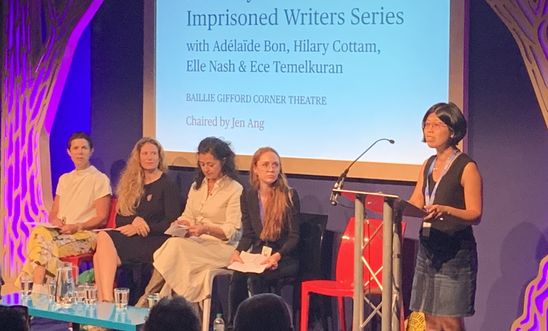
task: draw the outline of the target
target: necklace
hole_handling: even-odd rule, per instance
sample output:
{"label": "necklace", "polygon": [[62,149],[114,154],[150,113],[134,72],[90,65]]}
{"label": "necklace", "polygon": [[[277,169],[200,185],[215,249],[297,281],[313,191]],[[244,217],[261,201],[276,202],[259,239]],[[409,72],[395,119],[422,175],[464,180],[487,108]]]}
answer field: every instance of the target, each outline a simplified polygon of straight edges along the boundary
{"label": "necklace", "polygon": [[[433,164],[433,166],[432,170],[435,171],[440,169],[444,169],[447,162],[451,163],[454,158],[459,152],[459,150],[453,148],[449,148],[450,151],[451,149],[451,154],[447,156],[442,159],[439,154],[437,155]],[[441,153],[442,154],[446,153],[445,152],[445,151]]]}

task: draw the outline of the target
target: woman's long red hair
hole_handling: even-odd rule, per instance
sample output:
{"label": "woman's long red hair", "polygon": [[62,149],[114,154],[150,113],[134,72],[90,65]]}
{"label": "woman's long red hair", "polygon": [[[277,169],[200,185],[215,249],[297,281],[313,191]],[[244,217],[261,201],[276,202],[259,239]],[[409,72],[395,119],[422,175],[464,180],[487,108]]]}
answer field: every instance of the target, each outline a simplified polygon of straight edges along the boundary
{"label": "woman's long red hair", "polygon": [[267,152],[272,152],[277,156],[280,163],[279,175],[277,180],[271,186],[272,190],[270,195],[263,206],[264,210],[263,229],[260,235],[260,239],[267,241],[273,241],[278,239],[285,225],[284,222],[292,204],[292,200],[290,192],[291,187],[288,184],[287,179],[283,171],[281,161],[278,152],[270,147],[262,147],[255,152],[252,158],[250,173],[250,182],[253,188],[259,191],[260,186],[260,182],[256,173],[257,163],[261,156]]}

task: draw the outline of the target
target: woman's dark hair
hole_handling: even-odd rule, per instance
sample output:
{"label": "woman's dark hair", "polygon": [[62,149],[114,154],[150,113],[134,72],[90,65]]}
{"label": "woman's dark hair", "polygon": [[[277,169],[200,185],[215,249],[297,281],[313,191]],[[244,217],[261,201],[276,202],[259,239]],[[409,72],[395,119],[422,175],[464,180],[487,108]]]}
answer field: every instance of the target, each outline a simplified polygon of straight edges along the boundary
{"label": "woman's dark hair", "polygon": [[[202,154],[211,153],[214,157],[214,158],[220,161],[222,166],[221,173],[237,181],[238,181],[238,176],[235,164],[235,154],[230,147],[230,144],[216,137],[206,137],[199,144],[197,153]],[[197,173],[194,180],[196,185],[194,189],[199,190],[205,177],[200,167],[199,163],[197,163]]]}
{"label": "woman's dark hair", "polygon": [[267,331],[292,331],[293,327],[290,313],[286,303],[280,296],[270,293],[264,293],[255,295],[247,299],[240,304],[237,310],[234,321],[234,331],[252,331],[256,330]]}
{"label": "woman's dark hair", "polygon": [[[424,116],[422,120],[422,125],[423,131],[428,116],[433,113],[445,124],[446,124],[452,133],[449,140],[449,145],[454,146],[458,144],[463,138],[466,134],[467,130],[467,124],[462,112],[458,107],[458,106],[451,102],[447,103],[440,102],[434,105],[428,109]],[[423,134],[423,142],[425,142],[424,133]]]}
{"label": "woman's dark hair", "polygon": [[195,310],[185,298],[181,296],[175,296],[173,297],[164,297],[155,305],[152,308],[144,326],[144,331],[162,331],[166,330],[181,331],[199,331],[201,328],[199,318]]}
{"label": "woman's dark hair", "polygon": [[28,307],[20,305],[16,305],[10,306],[0,305],[0,318],[1,324],[0,329],[4,330],[17,331],[26,331],[30,330],[30,321],[28,313]]}
{"label": "woman's dark hair", "polygon": [[67,149],[70,149],[72,141],[76,139],[84,139],[88,142],[90,149],[93,149],[93,143],[89,135],[83,132],[74,132],[69,138],[67,142]]}

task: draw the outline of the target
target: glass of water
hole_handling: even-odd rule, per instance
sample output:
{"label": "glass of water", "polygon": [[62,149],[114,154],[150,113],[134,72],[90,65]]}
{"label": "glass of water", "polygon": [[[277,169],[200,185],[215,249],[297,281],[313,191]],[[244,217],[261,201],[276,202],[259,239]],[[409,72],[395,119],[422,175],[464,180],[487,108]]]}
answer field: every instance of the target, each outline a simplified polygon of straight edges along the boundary
{"label": "glass of water", "polygon": [[85,301],[86,297],[86,286],[84,285],[80,285],[76,287],[75,292],[75,298],[77,303],[82,303]]}
{"label": "glass of water", "polygon": [[55,301],[56,289],[56,284],[55,280],[51,280],[46,283],[48,296],[49,301],[51,302]]}
{"label": "glass of water", "polygon": [[159,302],[160,298],[160,294],[158,293],[152,293],[147,296],[148,308],[152,308],[153,306]]}
{"label": "glass of water", "polygon": [[21,286],[21,290],[20,292],[21,296],[26,297],[30,295],[32,291],[33,283],[33,281],[30,275],[24,274],[23,274],[20,279]]}
{"label": "glass of water", "polygon": [[126,309],[128,304],[129,294],[129,288],[115,288],[114,291],[114,301],[117,309]]}
{"label": "glass of water", "polygon": [[92,305],[96,303],[97,301],[97,288],[92,284],[88,284],[85,288],[85,292],[86,294],[85,299],[85,303],[89,305]]}

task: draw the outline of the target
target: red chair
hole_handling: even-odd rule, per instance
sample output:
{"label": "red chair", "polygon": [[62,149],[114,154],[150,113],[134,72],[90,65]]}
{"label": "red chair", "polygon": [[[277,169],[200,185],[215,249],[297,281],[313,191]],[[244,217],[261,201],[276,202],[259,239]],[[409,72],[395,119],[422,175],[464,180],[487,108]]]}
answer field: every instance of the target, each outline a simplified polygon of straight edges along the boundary
{"label": "red chair", "polygon": [[[73,276],[76,282],[77,280],[78,274],[80,266],[84,263],[92,264],[94,252],[89,252],[84,254],[61,257],[60,260],[64,262],[68,262],[77,267],[73,269]],[[116,207],[117,199],[114,197],[112,197],[110,207],[109,214],[106,225],[105,224],[105,229],[112,228],[116,228]]]}
{"label": "red chair", "polygon": [[[353,289],[354,265],[353,261],[354,249],[354,217],[351,217],[342,236],[337,257],[336,270],[336,280],[312,280],[302,282],[301,289],[301,312],[300,331],[306,331],[308,327],[309,295],[311,293],[337,297],[340,330],[346,330],[344,297],[353,297]],[[364,291],[368,294],[382,294],[382,253],[383,249],[382,236],[382,220],[375,220],[365,219],[363,227],[363,256],[365,260],[363,272],[363,283]],[[376,314],[380,316],[380,305],[375,306],[365,295],[364,299],[373,309],[373,311],[366,321],[369,321]],[[402,239],[406,225],[402,221]]]}

